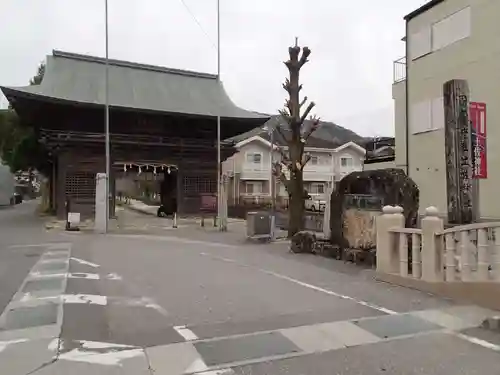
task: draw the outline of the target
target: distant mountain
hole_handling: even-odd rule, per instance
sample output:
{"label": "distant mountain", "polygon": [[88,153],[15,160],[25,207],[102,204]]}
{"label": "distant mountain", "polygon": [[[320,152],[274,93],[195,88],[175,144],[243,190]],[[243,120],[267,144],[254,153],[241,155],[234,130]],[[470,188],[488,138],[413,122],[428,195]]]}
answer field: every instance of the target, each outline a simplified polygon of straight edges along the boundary
{"label": "distant mountain", "polygon": [[332,122],[320,122],[320,126],[313,134],[315,137],[327,140],[337,139],[338,142],[343,144],[351,141],[359,144],[363,144],[364,138],[353,131],[336,124]]}
{"label": "distant mountain", "polygon": [[[341,145],[351,141],[361,145],[365,144],[365,138],[352,131],[334,123],[333,122],[321,121],[319,127],[312,135],[312,137],[335,144]],[[231,140],[238,142],[253,136],[261,134],[263,131],[261,127],[250,131],[239,136],[235,137]],[[280,115],[273,115],[263,127],[273,128],[284,123]],[[308,119],[304,125],[307,128],[311,125]]]}

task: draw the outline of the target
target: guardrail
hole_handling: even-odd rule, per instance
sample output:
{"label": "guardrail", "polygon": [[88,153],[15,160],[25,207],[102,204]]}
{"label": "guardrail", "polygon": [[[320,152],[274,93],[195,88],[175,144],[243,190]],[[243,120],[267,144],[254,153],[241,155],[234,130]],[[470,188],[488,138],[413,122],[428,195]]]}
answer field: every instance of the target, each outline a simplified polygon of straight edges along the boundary
{"label": "guardrail", "polygon": [[377,255],[378,261],[377,268],[379,272],[396,275],[401,277],[432,282],[454,283],[458,282],[495,283],[500,283],[500,222],[488,222],[457,226],[444,230],[444,221],[437,216],[437,209],[433,207],[427,208],[425,217],[421,220],[421,228],[405,228],[402,208],[386,206],[383,210],[383,214],[377,218]]}
{"label": "guardrail", "polygon": [[406,80],[406,57],[403,57],[393,62],[393,82],[396,83]]}

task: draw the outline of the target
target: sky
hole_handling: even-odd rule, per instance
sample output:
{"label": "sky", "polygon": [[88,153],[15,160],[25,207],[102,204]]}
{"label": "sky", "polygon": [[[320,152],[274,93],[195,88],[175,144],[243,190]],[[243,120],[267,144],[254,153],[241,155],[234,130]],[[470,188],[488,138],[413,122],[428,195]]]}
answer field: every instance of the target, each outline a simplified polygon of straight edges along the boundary
{"label": "sky", "polygon": [[[393,61],[404,55],[404,16],[424,4],[427,0],[220,0],[221,18],[221,78],[228,94],[237,105],[243,108],[268,113],[276,113],[283,105],[286,94],[281,85],[288,73],[283,63],[288,58],[288,47],[294,44],[297,36],[301,46],[308,46],[312,51],[309,63],[305,65],[301,73],[302,93],[316,103],[314,111],[321,119],[334,122],[365,136],[394,135],[392,90]],[[217,73],[217,0],[108,0],[109,14],[109,58],[212,73]],[[37,67],[53,49],[99,56],[105,56],[105,31],[104,0],[0,0],[0,12],[3,16],[0,22],[0,49],[2,53],[0,68],[0,85],[23,87],[36,72]],[[8,101],[1,96],[0,106],[5,107]]]}

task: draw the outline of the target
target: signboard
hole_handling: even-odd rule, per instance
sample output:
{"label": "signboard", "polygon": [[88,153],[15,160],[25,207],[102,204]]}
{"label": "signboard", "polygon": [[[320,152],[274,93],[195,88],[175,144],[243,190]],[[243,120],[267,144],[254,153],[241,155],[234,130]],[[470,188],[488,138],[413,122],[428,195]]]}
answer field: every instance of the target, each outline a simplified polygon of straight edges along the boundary
{"label": "signboard", "polygon": [[201,197],[201,211],[206,212],[214,212],[216,211],[217,201],[217,196],[212,194],[202,194]]}
{"label": "signboard", "polygon": [[470,92],[467,81],[457,79],[446,82],[443,87],[445,122],[445,149],[447,193],[448,223],[461,225],[473,223],[479,215],[479,182],[476,178],[485,178],[479,176],[486,176],[486,147],[485,107],[483,103],[470,103],[469,98]]}
{"label": "signboard", "polygon": [[460,207],[461,207],[464,223],[472,222],[472,180],[473,176],[472,172],[473,168],[472,135],[472,127],[468,118],[469,114],[469,103],[467,95],[459,95],[459,110],[457,132],[458,141],[457,143],[458,149],[456,150],[458,158],[457,162],[458,176],[458,188]]}
{"label": "signboard", "polygon": [[473,158],[473,178],[478,179],[487,179],[487,143],[486,120],[486,103],[471,102],[469,108],[469,115],[471,124],[472,136]]}
{"label": "signboard", "polygon": [[81,220],[81,217],[79,212],[70,212],[68,213],[68,217],[67,219],[70,224],[75,225],[79,225]]}

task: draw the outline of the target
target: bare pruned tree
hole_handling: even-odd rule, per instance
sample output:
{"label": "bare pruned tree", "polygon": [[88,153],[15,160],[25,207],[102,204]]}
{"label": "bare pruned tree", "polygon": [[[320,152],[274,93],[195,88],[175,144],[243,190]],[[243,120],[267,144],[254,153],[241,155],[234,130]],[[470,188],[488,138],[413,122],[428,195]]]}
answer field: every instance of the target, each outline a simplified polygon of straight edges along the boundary
{"label": "bare pruned tree", "polygon": [[[290,96],[285,102],[285,108],[279,112],[289,131],[279,124],[276,128],[276,132],[288,148],[277,147],[282,159],[274,164],[274,174],[285,186],[289,196],[289,216],[288,237],[292,236],[303,228],[305,207],[304,202],[306,197],[303,178],[303,169],[312,157],[304,152],[308,140],[312,133],[318,128],[320,121],[317,116],[309,116],[315,105],[314,101],[307,104],[307,96],[300,100],[300,93],[302,86],[299,82],[300,69],[308,62],[311,51],[308,47],[300,48],[297,39],[295,46],[289,48],[289,60],[284,63],[290,73],[283,86]],[[310,117],[309,126],[305,127],[306,119]]]}

